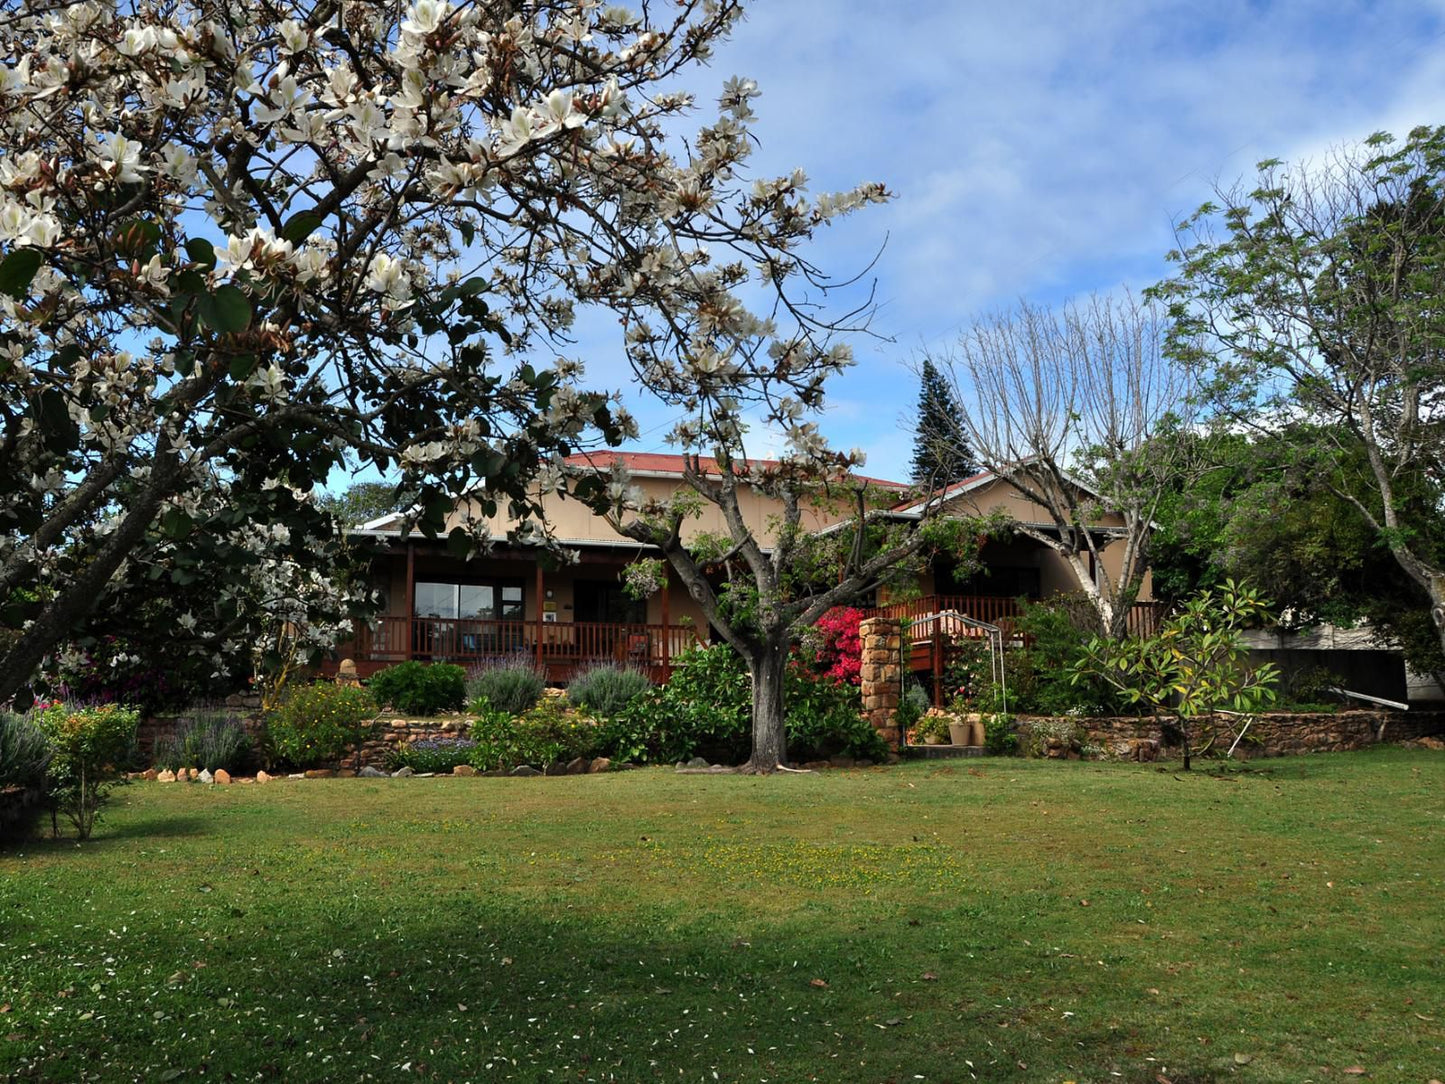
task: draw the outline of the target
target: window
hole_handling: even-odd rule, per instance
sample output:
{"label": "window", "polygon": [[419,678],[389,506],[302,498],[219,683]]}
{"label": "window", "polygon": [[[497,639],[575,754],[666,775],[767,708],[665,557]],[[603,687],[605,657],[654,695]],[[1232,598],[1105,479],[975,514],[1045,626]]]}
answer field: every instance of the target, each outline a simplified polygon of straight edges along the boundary
{"label": "window", "polygon": [[497,581],[486,583],[467,583],[416,582],[415,588],[414,616],[444,619],[522,619],[524,612],[523,587],[518,583]]}

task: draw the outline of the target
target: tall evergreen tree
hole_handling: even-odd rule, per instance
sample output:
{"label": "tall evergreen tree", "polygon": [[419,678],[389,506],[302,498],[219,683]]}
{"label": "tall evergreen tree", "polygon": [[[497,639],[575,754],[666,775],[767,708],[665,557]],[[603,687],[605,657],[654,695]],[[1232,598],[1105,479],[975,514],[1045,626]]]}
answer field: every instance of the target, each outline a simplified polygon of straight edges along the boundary
{"label": "tall evergreen tree", "polygon": [[965,440],[960,424],[961,407],[950,385],[930,358],[924,357],[920,373],[921,384],[915,429],[915,446],[912,462],[912,480],[921,484],[943,485],[968,476],[977,470],[975,459]]}

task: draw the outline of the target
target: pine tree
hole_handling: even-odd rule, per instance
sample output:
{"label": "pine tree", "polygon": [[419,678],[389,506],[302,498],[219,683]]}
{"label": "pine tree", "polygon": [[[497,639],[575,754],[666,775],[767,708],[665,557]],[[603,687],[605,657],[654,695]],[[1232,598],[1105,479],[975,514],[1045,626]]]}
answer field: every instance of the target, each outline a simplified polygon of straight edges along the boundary
{"label": "pine tree", "polygon": [[919,483],[941,486],[968,476],[976,471],[974,457],[964,441],[959,420],[961,408],[951,388],[931,359],[924,358],[920,375],[921,383],[915,430],[915,447],[912,462],[912,480]]}

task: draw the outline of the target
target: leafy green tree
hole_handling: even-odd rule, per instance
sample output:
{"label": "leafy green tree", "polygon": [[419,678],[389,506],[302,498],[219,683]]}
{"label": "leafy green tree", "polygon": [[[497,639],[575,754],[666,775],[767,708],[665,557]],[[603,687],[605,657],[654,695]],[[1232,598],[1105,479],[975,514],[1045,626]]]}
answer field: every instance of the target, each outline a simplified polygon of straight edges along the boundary
{"label": "leafy green tree", "polygon": [[1440,479],[1445,458],[1445,306],[1445,128],[1421,127],[1401,142],[1383,133],[1327,157],[1322,164],[1288,169],[1276,160],[1263,161],[1255,188],[1225,193],[1181,224],[1176,276],[1152,291],[1171,306],[1171,354],[1211,377],[1218,406],[1239,426],[1275,434],[1306,421],[1317,452],[1318,480],[1358,518],[1429,602],[1439,644],[1445,649],[1445,565],[1430,528],[1411,518],[1411,508],[1421,479]]}
{"label": "leafy green tree", "polygon": [[80,840],[89,839],[113,784],[123,776],[124,763],[134,744],[139,718],[137,710],[116,703],[83,708],[57,701],[42,710],[36,716],[37,723],[49,740],[52,752],[49,768],[51,799],[72,822]]}
{"label": "leafy green tree", "polygon": [[1182,737],[1184,770],[1191,769],[1191,736],[1202,726],[1211,726],[1215,715],[1224,710],[1239,715],[1254,714],[1275,700],[1278,671],[1271,663],[1248,667],[1241,630],[1268,617],[1269,604],[1250,587],[1227,581],[1217,590],[1208,590],[1187,601],[1153,636],[1118,639],[1095,638],[1087,645],[1084,655],[1073,664],[1070,679],[1079,685],[1099,679],[1115,689],[1126,704],[1139,707],[1155,717],[1172,717]]}
{"label": "leafy green tree", "polygon": [[332,516],[339,530],[347,530],[394,513],[403,513],[417,504],[420,498],[419,490],[381,481],[359,481],[351,484],[340,493],[327,493],[319,499],[320,508]]}
{"label": "leafy green tree", "polygon": [[911,464],[911,479],[921,486],[933,488],[964,478],[975,472],[977,467],[965,437],[960,430],[961,408],[954,390],[931,358],[925,356],[919,369],[920,385],[914,433],[914,451]]}
{"label": "leafy green tree", "polygon": [[[1181,599],[1230,578],[1254,584],[1275,601],[1275,621],[1292,630],[1328,622],[1345,628],[1366,623],[1382,646],[1400,647],[1413,671],[1424,674],[1445,675],[1445,660],[1431,626],[1429,595],[1403,570],[1371,526],[1334,488],[1347,483],[1362,497],[1370,496],[1370,472],[1364,448],[1316,433],[1311,426],[1292,425],[1272,434],[1231,433],[1181,438],[1211,441],[1213,468],[1181,480],[1160,505],[1153,540],[1155,593],[1164,600]],[[1437,482],[1418,472],[1395,479],[1400,521],[1409,525],[1418,546],[1436,560],[1445,558],[1445,498]]]}

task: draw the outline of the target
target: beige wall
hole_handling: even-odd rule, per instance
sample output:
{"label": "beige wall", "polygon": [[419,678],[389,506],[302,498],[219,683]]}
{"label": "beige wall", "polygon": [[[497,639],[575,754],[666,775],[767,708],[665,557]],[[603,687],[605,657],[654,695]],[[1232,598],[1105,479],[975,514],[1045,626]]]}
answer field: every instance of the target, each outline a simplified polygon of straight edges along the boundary
{"label": "beige wall", "polygon": [[[1047,509],[1025,498],[1005,482],[995,481],[952,499],[945,506],[944,511],[967,515],[982,515],[1002,509],[1018,522],[1049,525],[1052,521]],[[1041,547],[1030,559],[1040,570],[1041,588],[1045,597],[1053,593],[1076,591],[1080,588],[1073,570],[1067,561],[1054,551]],[[1124,541],[1116,540],[1105,546],[1099,559],[1112,581],[1117,582],[1124,558]],[[1152,576],[1146,572],[1138,597],[1139,601],[1153,601]],[[1101,526],[1123,526],[1123,518],[1111,513],[1100,517],[1097,523]]]}
{"label": "beige wall", "polygon": [[[549,493],[542,501],[545,514],[557,537],[567,540],[622,541],[624,537],[613,530],[605,520],[579,501]],[[740,508],[745,522],[755,537],[766,546],[772,538],[781,508],[779,502],[754,491],[748,486],[740,490]],[[713,504],[703,501],[698,515],[686,521],[683,528],[684,538],[691,539],[702,533],[727,534],[727,526],[720,510]],[[801,522],[804,530],[813,531],[849,517],[852,509],[844,503],[834,507],[823,508],[807,506],[803,507]],[[646,500],[667,500],[684,488],[678,478],[634,477],[632,484],[641,490]],[[487,521],[494,535],[503,536],[516,522],[504,512]],[[448,531],[463,519],[460,509],[447,520]]]}

